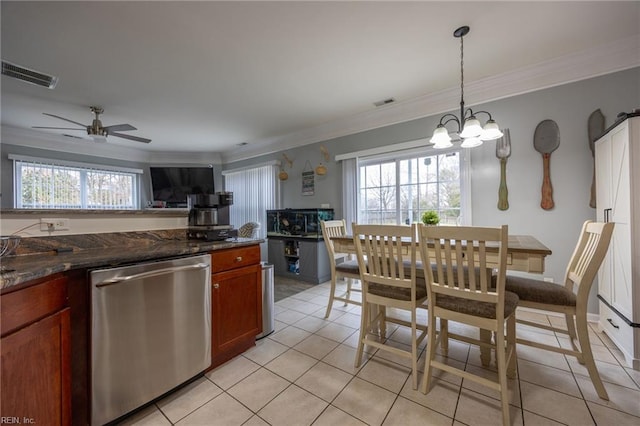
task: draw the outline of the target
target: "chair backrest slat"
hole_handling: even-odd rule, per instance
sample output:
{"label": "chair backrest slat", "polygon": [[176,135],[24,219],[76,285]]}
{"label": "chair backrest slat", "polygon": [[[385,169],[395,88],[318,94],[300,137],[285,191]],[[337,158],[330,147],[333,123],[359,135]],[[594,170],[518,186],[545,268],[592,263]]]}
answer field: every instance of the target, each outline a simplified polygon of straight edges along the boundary
{"label": "chair backrest slat", "polygon": [[[354,242],[358,256],[358,262],[362,261],[360,266],[362,275],[366,283],[376,283],[407,288],[411,287],[411,283],[415,278],[415,268],[413,264],[415,260],[415,253],[403,246],[403,238],[406,245],[415,244],[415,236],[417,232],[415,227],[388,225],[359,225],[354,222],[353,227]],[[408,260],[412,266],[406,270]]]}
{"label": "chair backrest slat", "polygon": [[328,221],[320,221],[321,227],[324,242],[329,254],[330,261],[335,265],[335,256],[336,256],[334,244],[331,238],[346,235],[346,224],[344,220],[332,220]]}
{"label": "chair backrest slat", "polygon": [[[419,225],[419,243],[421,259],[435,259],[435,268],[425,266],[425,272],[429,293],[429,298],[435,297],[439,294],[492,303],[496,305],[496,319],[502,314],[498,306],[503,306],[506,275],[508,228],[505,224],[499,228],[473,227],[426,226]],[[487,254],[496,252],[493,247],[497,247],[498,267],[495,288],[492,284],[492,269],[488,267]],[[429,263],[425,262],[423,266]]]}
{"label": "chair backrest slat", "polygon": [[577,287],[578,298],[588,298],[588,293],[599,268],[607,252],[614,229],[614,222],[605,223],[601,222],[586,221],[583,225],[578,242],[569,262],[565,276],[565,287],[571,291],[575,291],[574,287]]}

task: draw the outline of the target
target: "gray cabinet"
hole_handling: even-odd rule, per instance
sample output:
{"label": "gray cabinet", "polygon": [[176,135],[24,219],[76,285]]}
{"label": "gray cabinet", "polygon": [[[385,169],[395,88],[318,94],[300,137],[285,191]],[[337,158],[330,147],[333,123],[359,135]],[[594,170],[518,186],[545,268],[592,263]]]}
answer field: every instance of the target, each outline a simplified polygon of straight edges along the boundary
{"label": "gray cabinet", "polygon": [[274,274],[280,276],[295,278],[304,281],[314,283],[322,283],[330,280],[330,266],[327,251],[323,240],[296,238],[276,238],[270,237],[268,241],[268,261],[274,265]]}

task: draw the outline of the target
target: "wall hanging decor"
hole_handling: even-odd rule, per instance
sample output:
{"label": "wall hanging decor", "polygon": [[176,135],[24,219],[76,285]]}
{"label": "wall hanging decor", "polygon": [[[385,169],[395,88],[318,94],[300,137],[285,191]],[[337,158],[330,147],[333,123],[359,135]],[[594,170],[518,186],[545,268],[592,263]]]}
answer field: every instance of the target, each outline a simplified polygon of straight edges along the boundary
{"label": "wall hanging decor", "polygon": [[[282,181],[286,181],[288,178],[288,173],[284,170],[284,166],[283,164],[279,173],[278,178]],[[284,152],[282,155],[284,159],[291,169],[293,162]]]}
{"label": "wall hanging decor", "polygon": [[[323,164],[322,159],[320,163],[315,169],[315,174],[322,176],[326,175],[327,171],[327,167]],[[320,146],[320,150],[325,163],[327,163],[328,162],[330,157],[328,151],[324,146]]]}
{"label": "wall hanging decor", "polygon": [[315,174],[313,169],[309,161],[307,160],[304,168],[302,174],[302,195],[305,196],[314,195],[315,184],[314,179]]}
{"label": "wall hanging decor", "polygon": [[590,148],[593,160],[593,176],[591,186],[589,207],[596,208],[595,172],[595,142],[604,131],[605,127],[605,118],[600,109],[598,109],[591,113],[588,119],[588,130],[589,148]]}
{"label": "wall hanging decor", "polygon": [[560,137],[558,125],[555,121],[547,119],[539,123],[535,129],[534,138],[534,148],[543,155],[543,182],[541,192],[542,197],[540,207],[545,210],[549,210],[554,207],[553,190],[550,174],[550,163],[551,153],[557,149],[560,143]]}
{"label": "wall hanging decor", "polygon": [[506,182],[506,166],[508,157],[511,155],[511,149],[509,129],[503,129],[503,137],[496,140],[496,156],[500,162],[500,181],[498,195],[498,202],[497,206],[499,210],[506,210],[509,208],[508,197],[508,190]]}

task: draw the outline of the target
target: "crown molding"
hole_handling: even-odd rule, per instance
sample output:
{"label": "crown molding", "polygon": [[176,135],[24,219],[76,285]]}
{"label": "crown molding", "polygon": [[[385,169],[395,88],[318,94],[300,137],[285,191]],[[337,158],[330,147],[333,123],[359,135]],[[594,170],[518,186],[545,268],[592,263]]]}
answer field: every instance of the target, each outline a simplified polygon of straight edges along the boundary
{"label": "crown molding", "polygon": [[1,133],[1,143],[20,146],[99,157],[145,163],[154,164],[221,164],[220,154],[216,152],[206,152],[202,153],[151,151],[120,146],[108,143],[97,143],[90,139],[80,139],[70,138],[60,134],[38,131],[31,129],[8,126],[2,126]]}
{"label": "crown molding", "polygon": [[[465,100],[468,106],[493,101],[612,73],[640,66],[640,36],[634,36],[561,57],[465,84]],[[221,159],[224,164],[252,158],[377,128],[452,111],[458,105],[460,93],[459,88],[455,87],[396,103],[372,110],[278,137],[268,138],[253,141],[246,147],[221,153]]]}

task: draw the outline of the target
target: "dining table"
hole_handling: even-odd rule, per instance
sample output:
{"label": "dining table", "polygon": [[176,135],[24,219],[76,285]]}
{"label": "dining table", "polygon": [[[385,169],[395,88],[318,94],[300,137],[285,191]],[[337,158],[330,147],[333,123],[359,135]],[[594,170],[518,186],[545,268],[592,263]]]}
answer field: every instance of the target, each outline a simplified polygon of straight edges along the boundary
{"label": "dining table", "polygon": [[[530,235],[509,235],[508,239],[507,256],[507,270],[542,274],[545,269],[545,258],[553,253],[551,250],[536,238]],[[355,244],[351,235],[345,235],[341,236],[331,237],[334,247],[335,253],[344,253],[355,254]],[[497,267],[498,253],[498,245],[487,243],[487,262],[489,267]],[[402,242],[407,254],[410,248],[411,242],[408,240]],[[418,260],[420,257],[419,250],[416,254]]]}

